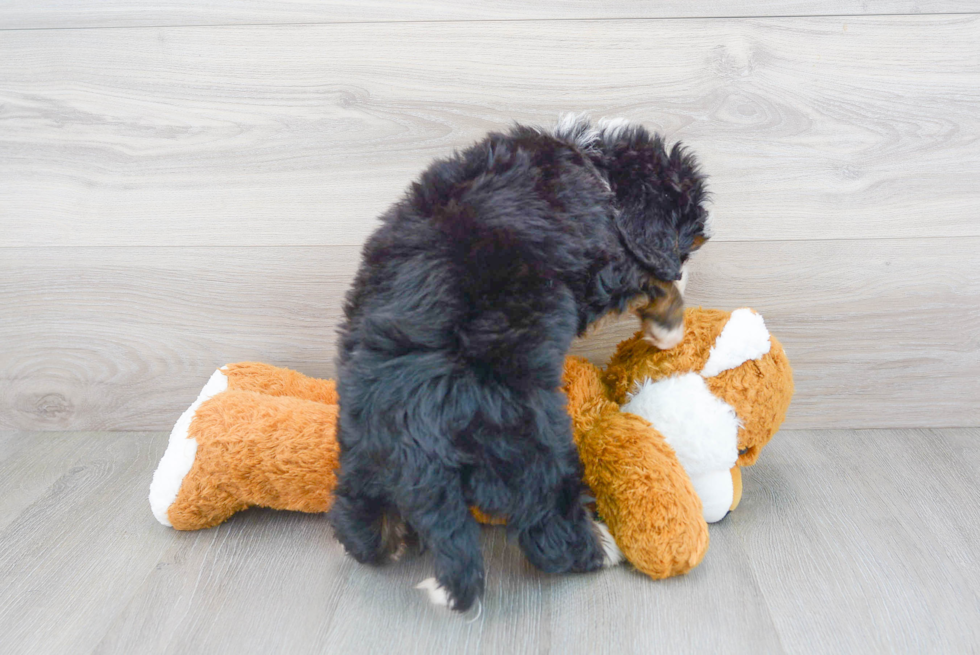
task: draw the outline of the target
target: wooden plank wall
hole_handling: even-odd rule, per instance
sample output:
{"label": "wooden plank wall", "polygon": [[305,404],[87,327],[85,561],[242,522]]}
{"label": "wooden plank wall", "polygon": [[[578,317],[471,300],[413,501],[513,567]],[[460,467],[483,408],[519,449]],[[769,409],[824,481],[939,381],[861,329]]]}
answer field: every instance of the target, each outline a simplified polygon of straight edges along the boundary
{"label": "wooden plank wall", "polygon": [[[980,24],[974,2],[645,2],[567,3],[397,2],[287,3],[12,0],[0,11],[0,429],[166,430],[216,365],[254,358],[329,377],[340,302],[375,218],[429,161],[515,120],[546,124],[566,110],[636,119],[695,148],[712,180],[716,237],[697,257],[689,298],[710,307],[755,306],[787,348],[796,370],[798,392],[787,425],[796,428],[969,426],[980,424]],[[625,321],[576,344],[576,351],[601,362],[635,326]]]}

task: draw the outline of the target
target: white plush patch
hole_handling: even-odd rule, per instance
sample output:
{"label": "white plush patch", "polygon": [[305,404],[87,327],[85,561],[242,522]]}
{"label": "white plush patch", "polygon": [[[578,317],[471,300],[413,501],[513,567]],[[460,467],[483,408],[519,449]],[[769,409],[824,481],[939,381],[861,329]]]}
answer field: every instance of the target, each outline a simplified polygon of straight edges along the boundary
{"label": "white plush patch", "polygon": [[742,308],[734,311],[711,349],[708,360],[700,374],[705,378],[710,378],[726,370],[735,368],[747,361],[757,359],[768,353],[771,347],[770,335],[761,316],[748,308]]}
{"label": "white plush patch", "polygon": [[692,483],[702,503],[704,520],[708,523],[714,523],[719,521],[727,515],[734,499],[734,486],[730,469],[713,471],[691,478]]}
{"label": "white plush patch", "polygon": [[616,566],[623,562],[624,558],[622,553],[608,529],[606,525],[598,521],[594,521],[594,525],[597,533],[599,536],[604,555],[603,567],[609,567]]}
{"label": "white plush patch", "polygon": [[172,527],[167,513],[176,498],[183,480],[192,467],[196,456],[197,444],[196,440],[187,437],[190,425],[198,408],[210,398],[226,390],[228,385],[227,378],[221,368],[213,374],[200,393],[198,397],[180,417],[171,432],[167,448],[154,473],[150,487],[149,500],[152,512],[159,522],[165,526]]}
{"label": "white plush patch", "polygon": [[646,419],[663,435],[691,479],[711,471],[727,470],[734,466],[738,455],[737,436],[739,426],[736,414],[732,407],[711,393],[704,380],[697,373],[688,373],[653,381],[647,380],[641,383],[621,409]]}
{"label": "white plush patch", "polygon": [[435,578],[431,577],[424,580],[417,584],[415,588],[426,591],[430,602],[436,606],[445,607],[452,609],[452,601],[449,593],[445,588],[441,586]]}

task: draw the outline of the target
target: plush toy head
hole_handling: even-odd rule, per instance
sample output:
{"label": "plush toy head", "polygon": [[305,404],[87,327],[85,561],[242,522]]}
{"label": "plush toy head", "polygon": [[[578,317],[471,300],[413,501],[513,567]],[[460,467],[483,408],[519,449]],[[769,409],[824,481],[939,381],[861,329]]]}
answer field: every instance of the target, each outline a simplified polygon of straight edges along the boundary
{"label": "plush toy head", "polygon": [[737,467],[752,465],[784,420],[793,392],[792,372],[783,348],[769,333],[761,316],[749,308],[730,312],[689,308],[685,313],[685,335],[681,343],[670,351],[659,351],[637,335],[619,345],[603,376],[613,400],[623,405],[622,410],[644,417],[666,438],[698,490],[708,523],[718,520],[737,504],[740,493],[740,474]]}

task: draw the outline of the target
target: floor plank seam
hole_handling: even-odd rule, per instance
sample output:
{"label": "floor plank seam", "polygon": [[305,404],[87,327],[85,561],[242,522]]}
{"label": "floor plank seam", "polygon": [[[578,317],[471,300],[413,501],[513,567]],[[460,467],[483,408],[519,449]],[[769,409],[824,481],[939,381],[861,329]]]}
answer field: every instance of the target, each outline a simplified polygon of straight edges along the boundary
{"label": "floor plank seam", "polygon": [[699,20],[705,21],[813,19],[909,18],[979,16],[980,12],[930,12],[926,13],[877,13],[805,14],[706,16],[625,17],[567,18],[459,19],[328,21],[296,22],[222,23],[184,23],[149,25],[116,25],[64,27],[0,27],[0,32],[33,31],[158,29],[179,28],[197,29],[204,28],[269,27],[295,27],[341,25],[401,25],[447,24],[528,23],[597,22],[676,21]]}

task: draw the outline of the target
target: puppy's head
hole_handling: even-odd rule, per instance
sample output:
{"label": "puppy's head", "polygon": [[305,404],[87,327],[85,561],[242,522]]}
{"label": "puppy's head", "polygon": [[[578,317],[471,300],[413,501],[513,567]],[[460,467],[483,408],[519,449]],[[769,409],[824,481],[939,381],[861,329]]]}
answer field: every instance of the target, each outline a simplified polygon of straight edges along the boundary
{"label": "puppy's head", "polygon": [[686,264],[689,256],[709,239],[705,180],[693,155],[679,144],[668,150],[659,136],[652,135],[640,126],[614,122],[601,130],[603,145],[603,163],[619,209],[615,221],[623,245],[642,272],[644,300],[636,310],[642,321],[647,340],[662,349],[673,348],[683,337],[683,295],[686,282]]}

